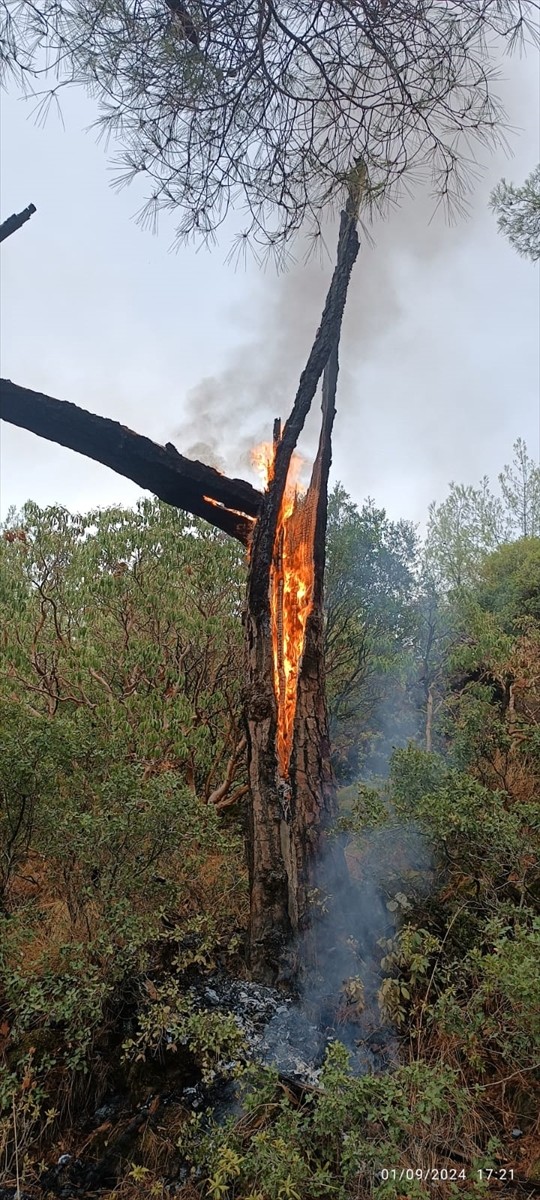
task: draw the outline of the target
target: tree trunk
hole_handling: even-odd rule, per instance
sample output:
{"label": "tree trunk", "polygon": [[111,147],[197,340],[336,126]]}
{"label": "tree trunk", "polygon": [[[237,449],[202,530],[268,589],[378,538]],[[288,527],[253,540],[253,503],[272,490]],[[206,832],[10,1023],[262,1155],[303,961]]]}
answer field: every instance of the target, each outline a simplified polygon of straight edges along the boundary
{"label": "tree trunk", "polygon": [[[338,362],[337,343],[326,367],[323,384],[322,423],[318,452],[308,492],[292,516],[291,538],[302,539],[313,564],[312,594],[296,691],[296,703],[289,763],[286,777],[280,759],[280,705],[276,693],[271,608],[271,588],[267,592],[267,602],[259,609],[249,608],[249,601],[256,589],[249,587],[247,621],[249,687],[246,706],[250,792],[251,796],[249,854],[251,911],[250,928],[250,967],[260,981],[273,982],[302,936],[304,943],[304,961],[317,955],[316,923],[312,921],[319,893],[335,889],[337,879],[342,883],[346,868],[337,843],[326,844],[326,833],[336,813],[336,793],[331,764],[324,673],[324,630],[323,597],[328,477],[331,460],[331,434],[334,417]],[[255,552],[250,563],[252,577],[261,568]]]}
{"label": "tree trunk", "polygon": [[433,687],[430,685],[427,692],[426,712],[425,731],[425,744],[426,752],[431,753],[432,749],[433,706]]}
{"label": "tree trunk", "polygon": [[164,447],[112,420],[89,412],[75,405],[20,386],[7,379],[0,379],[0,418],[50,441],[76,451],[106,466],[137,483],[167,503],[202,518],[247,545],[252,533],[254,521],[260,510],[262,495],[245,480],[231,479],[205,464],[183,457],[170,442]]}

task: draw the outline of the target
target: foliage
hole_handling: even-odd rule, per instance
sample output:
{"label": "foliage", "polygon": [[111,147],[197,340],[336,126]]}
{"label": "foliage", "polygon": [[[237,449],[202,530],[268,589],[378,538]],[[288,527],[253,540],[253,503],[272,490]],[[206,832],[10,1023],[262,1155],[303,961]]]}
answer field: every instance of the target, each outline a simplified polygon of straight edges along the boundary
{"label": "foliage", "polygon": [[201,1068],[203,1081],[210,1083],[218,1072],[223,1076],[238,1070],[240,1058],[245,1050],[244,1039],[233,1016],[219,1012],[198,1011],[179,980],[173,978],[163,985],[146,988],[146,1001],[139,1014],[136,1036],[125,1039],[123,1051],[126,1058],[138,1061],[164,1054],[175,1054],[180,1045],[188,1046],[196,1062]]}
{"label": "foliage", "polygon": [[508,533],[502,502],[491,494],[488,480],[485,476],[477,488],[451,482],[449,496],[439,505],[432,503],[429,509],[429,521],[426,540],[425,552],[430,571],[439,589],[445,586],[459,588],[475,582],[479,561],[504,540]]}
{"label": "foliage", "polygon": [[[353,1077],[348,1070],[348,1053],[339,1041],[329,1046],[318,1090],[305,1094],[300,1104],[280,1085],[271,1069],[261,1068],[248,1079],[249,1090],[244,1102],[245,1114],[238,1123],[212,1129],[202,1139],[196,1122],[185,1134],[185,1148],[198,1173],[205,1179],[201,1194],[204,1198],[233,1196],[282,1200],[325,1200],[329,1197],[346,1200],[361,1194],[370,1194],[376,1182],[378,1194],[389,1200],[405,1194],[423,1200],[438,1190],[425,1176],[426,1153],[445,1138],[467,1137],[467,1098],[454,1071],[416,1061],[384,1076]],[[392,1167],[385,1180],[380,1177],[381,1167]]]}
{"label": "foliage", "polygon": [[[500,615],[487,609],[485,586],[480,585],[475,605],[467,605],[467,640],[454,649],[449,665],[453,684],[445,703],[446,735],[451,748],[450,758],[426,753],[412,746],[394,756],[390,800],[396,821],[415,821],[431,844],[441,888],[424,911],[440,944],[416,1036],[450,1037],[453,1055],[471,1060],[479,1074],[497,1069],[529,1069],[535,1045],[540,1048],[539,1008],[540,994],[533,964],[538,951],[540,880],[540,745],[538,730],[540,711],[540,627],[530,621],[524,634],[515,620],[512,635],[501,628]],[[519,542],[501,549],[485,562],[485,575],[506,596],[505,580],[497,576],[498,559],[508,550],[514,566],[522,562],[528,543]]]}
{"label": "foliage", "polygon": [[[73,517],[60,507],[42,511],[29,503],[18,517],[14,513],[1,545],[4,566],[1,602],[4,627],[3,673],[8,696],[36,714],[75,713],[85,709],[89,728],[106,737],[111,754],[140,763],[147,775],[170,771],[208,801],[243,739],[238,720],[242,647],[239,618],[244,577],[241,551],[231,540],[163,504],[142,500],[135,510],[110,509]],[[243,783],[241,762],[229,782]]]}
{"label": "foliage", "polygon": [[507,515],[512,533],[516,536],[526,538],[540,535],[540,465],[534,463],[528,454],[526,444],[522,439],[518,439],[514,445],[514,457],[512,465],[505,465],[503,472],[498,476]]}
{"label": "foliage", "polygon": [[506,465],[498,478],[501,493],[498,497],[491,490],[488,478],[484,477],[477,488],[451,483],[448,497],[438,505],[434,503],[430,506],[428,527],[424,550],[424,568],[437,593],[447,590],[469,588],[477,583],[481,566],[487,556],[500,546],[514,538],[537,536],[540,529],[540,469],[528,455],[525,442],[519,438],[513,446],[514,456],[512,463]]}
{"label": "foliage", "polygon": [[502,546],[484,562],[479,581],[479,598],[482,608],[493,614],[502,630],[508,633],[516,633],[528,623],[540,621],[540,537],[528,537]]}
{"label": "foliage", "polygon": [[[402,696],[422,706],[431,690],[434,753],[420,747],[420,737],[395,751],[387,783],[364,783],[340,827],[369,850],[370,897],[378,884],[377,856],[385,856],[393,884],[381,900],[397,928],[377,946],[373,1011],[396,1055],[387,1073],[354,1077],[340,1041],[329,1048],[319,1087],[300,1092],[267,1068],[252,1068],[237,1080],[245,1050],[235,1019],[216,1009],[201,1012],[187,986],[193,974],[213,970],[234,955],[246,921],[246,882],[237,806],[212,801],[233,760],[228,800],[243,790],[244,762],[239,723],[242,677],[239,626],[244,570],[238,549],[160,505],[142,503],[134,513],[115,509],[83,518],[31,506],[9,523],[2,538],[0,689],[0,1044],[4,1065],[0,1081],[0,1151],[8,1173],[25,1181],[36,1157],[73,1111],[84,1113],[112,1085],[129,1088],[184,1071],[212,1084],[223,1075],[242,1087],[242,1116],[218,1127],[204,1116],[182,1117],[167,1155],[186,1156],[193,1170],[184,1190],[189,1200],[311,1200],[377,1194],[386,1198],[483,1194],[475,1169],[503,1162],[509,1120],[523,1128],[533,1150],[540,1034],[537,964],[540,947],[540,647],[538,538],[522,538],[481,554],[464,587],[442,590],[428,556],[417,577],[415,531],[368,504],[359,512],[339,487],[332,497],[329,528],[328,661],[332,702],[344,695],[354,716],[335,725],[347,754],[354,744],[356,719],[371,733]],[[113,1193],[120,1196],[165,1195],[164,1168],[153,1161],[148,1136]],[[360,964],[359,975],[344,982],[343,996],[370,1012],[371,994]],[[426,1179],[425,1165],[463,1165],[464,1176]]]}
{"label": "foliage", "polygon": [[521,256],[530,258],[534,262],[540,258],[540,163],[529,175],[522,186],[518,187],[502,179],[491,194],[490,205],[497,217],[498,228],[508,239],[510,243]]}
{"label": "foliage", "polygon": [[485,36],[511,48],[528,31],[534,35],[536,4],[486,0],[481,16],[464,0],[446,14],[435,1],[418,7],[407,0],[392,5],[358,6],[330,0],[307,10],[301,0],[280,0],[262,7],[258,0],[229,0],[217,7],[209,0],[182,0],[159,7],[151,3],[72,3],[44,0],[37,7],[18,0],[3,0],[1,37],[3,67],[24,81],[39,73],[45,60],[56,72],[41,101],[44,113],[65,83],[84,83],[100,101],[99,130],[121,141],[119,184],[143,174],[151,191],[145,215],[152,222],[160,207],[182,212],[178,237],[210,237],[238,201],[248,212],[247,226],[240,236],[274,252],[311,217],[320,236],[321,211],[340,197],[344,180],[360,172],[369,177],[368,193],[375,202],[390,188],[398,194],[402,175],[430,175],[436,194],[462,204],[466,186],[470,138],[496,144],[501,113],[491,86],[491,67]]}
{"label": "foliage", "polygon": [[[110,1048],[125,1036],[126,1021],[143,1021],[143,981],[164,962],[175,960],[178,973],[226,951],[245,922],[246,884],[241,837],[222,827],[212,793],[237,745],[239,679],[238,618],[243,570],[235,547],[178,517],[171,509],[145,501],[133,512],[117,509],[74,518],[61,509],[40,510],[31,504],[9,525],[0,544],[2,563],[0,602],[3,632],[0,660],[0,996],[4,1050],[8,1065],[0,1100],[7,1117],[21,1089],[31,1053],[33,1089],[43,1111],[52,1098],[59,1113],[75,1101],[81,1110],[106,1089],[112,1065]],[[202,1031],[186,1016],[186,1038],[207,1069]],[[221,1036],[214,1028],[206,1039],[217,1045]],[[241,755],[235,783],[242,784]]]}
{"label": "foliage", "polygon": [[[359,511],[340,485],[336,485],[329,499],[325,596],[326,619],[325,651],[330,722],[335,766],[341,780],[358,773],[359,764],[368,758],[372,765],[385,757],[386,745],[381,719],[383,707],[395,734],[403,699],[407,665],[406,650],[411,644],[415,626],[414,592],[415,586],[414,570],[417,551],[417,540],[414,526],[407,521],[393,522],[369,500]],[[401,716],[408,737],[411,729],[403,710]]]}

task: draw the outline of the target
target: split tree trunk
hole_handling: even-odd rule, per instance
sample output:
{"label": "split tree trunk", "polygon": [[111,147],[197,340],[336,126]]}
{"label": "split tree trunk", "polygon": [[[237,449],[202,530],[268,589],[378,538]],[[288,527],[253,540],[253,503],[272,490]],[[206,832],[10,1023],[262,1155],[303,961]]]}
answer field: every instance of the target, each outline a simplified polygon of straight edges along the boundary
{"label": "split tree trunk", "polygon": [[[254,534],[249,575],[246,622],[249,683],[246,698],[249,778],[251,798],[249,852],[251,916],[250,921],[250,965],[255,978],[272,983],[283,968],[291,948],[310,932],[311,952],[316,955],[316,938],[312,918],[317,908],[317,893],[333,887],[346,868],[336,843],[328,843],[325,835],[336,813],[336,795],[331,764],[324,673],[324,633],[323,594],[328,482],[338,366],[338,344],[348,281],[358,250],[354,209],[351,205],[342,216],[336,268],[323,318],[293,411],[277,447],[274,474]],[[323,370],[322,424],[318,451],[307,495],[297,516],[303,536],[308,538],[314,567],[312,599],[298,681],[291,756],[287,778],[282,777],[278,759],[278,706],[275,693],[270,601],[270,575],[275,548],[277,516],[283,496],[289,464]],[[323,335],[325,340],[319,363],[310,369]]]}
{"label": "split tree trunk", "polygon": [[[316,921],[317,901],[342,880],[347,871],[337,843],[328,843],[326,835],[336,815],[336,790],[331,763],[324,670],[324,628],[323,595],[328,478],[337,368],[337,346],[325,373],[323,389],[323,418],[319,448],[310,487],[298,515],[303,537],[309,537],[314,566],[314,587],[299,676],[290,765],[287,779],[281,778],[278,752],[278,710],[273,679],[274,671],[270,611],[247,615],[249,688],[246,709],[248,736],[251,804],[249,849],[251,914],[250,925],[250,967],[260,981],[272,983],[288,965],[294,975],[295,949],[302,938],[304,963],[317,955]],[[252,560],[251,571],[257,571],[257,560]]]}

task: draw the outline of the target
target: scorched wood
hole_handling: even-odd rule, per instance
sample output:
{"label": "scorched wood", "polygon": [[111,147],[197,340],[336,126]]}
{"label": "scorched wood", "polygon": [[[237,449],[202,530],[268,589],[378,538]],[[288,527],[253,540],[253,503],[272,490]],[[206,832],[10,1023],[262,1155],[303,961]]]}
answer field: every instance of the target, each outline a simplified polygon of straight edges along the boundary
{"label": "scorched wood", "polygon": [[152,492],[162,500],[206,520],[211,524],[247,544],[262,503],[262,495],[246,481],[229,478],[209,466],[181,455],[170,443],[164,447],[112,420],[89,412],[75,405],[20,386],[3,378],[0,382],[0,417],[43,438],[76,451],[108,467]]}

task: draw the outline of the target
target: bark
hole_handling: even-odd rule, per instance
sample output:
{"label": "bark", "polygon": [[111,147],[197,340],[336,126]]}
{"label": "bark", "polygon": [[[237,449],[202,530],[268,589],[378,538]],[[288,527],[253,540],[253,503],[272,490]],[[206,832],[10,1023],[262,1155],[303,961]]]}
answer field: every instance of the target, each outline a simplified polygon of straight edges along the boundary
{"label": "bark", "polygon": [[35,205],[31,204],[24,210],[17,214],[13,214],[0,225],[0,243],[14,233],[26,223],[37,210]]}
{"label": "bark", "polygon": [[267,606],[270,574],[277,521],[292,455],[310,410],[319,383],[329,359],[332,349],[338,346],[351,272],[359,250],[359,242],[356,227],[358,214],[355,201],[350,197],[341,216],[336,264],[319,327],[305,368],[301,376],[293,407],[277,446],[273,482],[267,493],[254,535],[252,553],[252,568],[248,597],[248,609],[262,619]]}
{"label": "bark", "polygon": [[431,685],[429,686],[427,694],[426,712],[425,733],[425,744],[426,752],[430,753],[432,749],[433,708],[434,710],[433,695],[433,689]]}
{"label": "bark", "polygon": [[280,779],[277,755],[277,707],[273,684],[273,663],[269,611],[261,622],[252,611],[247,616],[250,683],[247,700],[248,754],[251,797],[250,852],[250,964],[253,974],[262,981],[274,982],[288,957],[293,976],[299,964],[291,960],[291,950],[302,937],[304,964],[318,955],[317,929],[311,917],[317,909],[317,894],[346,887],[346,865],[337,843],[329,844],[325,838],[336,812],[336,793],[330,758],[330,744],[325,694],[323,588],[327,507],[327,488],[331,457],[331,434],[335,411],[338,356],[337,341],[331,349],[323,384],[322,424],[318,451],[306,500],[299,513],[303,536],[309,535],[314,561],[314,588],[298,682],[292,753],[288,779]]}
{"label": "bark", "polygon": [[202,463],[183,457],[170,442],[164,447],[112,420],[91,413],[74,405],[19,386],[8,380],[0,380],[0,418],[58,444],[72,449],[107,466],[152,492],[162,500],[203,519],[247,545],[251,535],[254,522],[262,503],[261,493],[243,480],[231,479]]}

